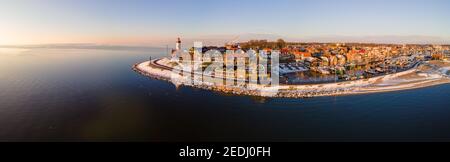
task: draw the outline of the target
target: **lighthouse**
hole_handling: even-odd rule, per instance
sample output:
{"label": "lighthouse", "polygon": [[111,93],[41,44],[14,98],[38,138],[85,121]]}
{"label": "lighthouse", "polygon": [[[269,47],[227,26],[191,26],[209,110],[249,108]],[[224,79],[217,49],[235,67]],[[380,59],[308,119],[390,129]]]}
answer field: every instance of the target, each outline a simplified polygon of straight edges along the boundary
{"label": "lighthouse", "polygon": [[176,49],[177,51],[181,50],[181,40],[182,39],[178,38],[176,44]]}
{"label": "lighthouse", "polygon": [[172,53],[172,58],[176,58],[177,57],[176,54],[178,52],[181,50],[181,39],[179,38],[177,38],[176,45],[175,44],[175,49],[172,49],[171,55]]}

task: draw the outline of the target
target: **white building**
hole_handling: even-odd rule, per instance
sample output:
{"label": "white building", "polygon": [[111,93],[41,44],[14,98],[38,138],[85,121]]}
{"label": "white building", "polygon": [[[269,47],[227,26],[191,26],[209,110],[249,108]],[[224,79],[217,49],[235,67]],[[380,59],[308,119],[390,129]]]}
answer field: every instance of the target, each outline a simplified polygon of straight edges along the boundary
{"label": "white building", "polygon": [[176,49],[177,51],[181,50],[181,40],[182,39],[178,38],[176,44]]}
{"label": "white building", "polygon": [[172,49],[172,53],[171,51],[172,55],[172,58],[176,58],[177,56],[176,57],[177,52],[180,52],[181,48],[181,39],[179,38],[177,38],[176,45],[175,44],[175,49]]}
{"label": "white building", "polygon": [[446,51],[448,50],[444,51],[444,59],[449,60],[450,58],[450,51]]}

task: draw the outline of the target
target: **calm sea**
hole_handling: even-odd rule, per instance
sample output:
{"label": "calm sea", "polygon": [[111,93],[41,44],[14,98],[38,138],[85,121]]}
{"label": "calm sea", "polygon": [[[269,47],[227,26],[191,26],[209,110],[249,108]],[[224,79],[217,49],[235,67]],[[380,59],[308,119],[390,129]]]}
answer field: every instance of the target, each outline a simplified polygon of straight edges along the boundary
{"label": "calm sea", "polygon": [[130,68],[133,64],[147,60],[151,56],[155,58],[165,55],[165,49],[132,50],[128,49],[0,49],[0,141],[267,141],[443,141],[450,141],[450,84],[413,90],[363,95],[312,98],[308,99],[269,99],[240,96],[232,96],[185,87],[178,88],[167,82],[155,80],[139,75]]}

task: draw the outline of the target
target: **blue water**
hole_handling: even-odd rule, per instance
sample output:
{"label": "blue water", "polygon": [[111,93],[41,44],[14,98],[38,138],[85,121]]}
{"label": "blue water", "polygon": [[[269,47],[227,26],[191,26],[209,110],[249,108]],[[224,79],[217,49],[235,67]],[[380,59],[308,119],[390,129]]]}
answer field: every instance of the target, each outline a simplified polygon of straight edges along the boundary
{"label": "blue water", "polygon": [[165,54],[165,49],[139,50],[27,49],[0,53],[0,141],[185,141],[365,141],[450,141],[450,84],[412,90],[376,94],[300,99],[269,99],[240,96],[233,96],[185,87],[177,88],[168,82],[150,79],[134,72],[130,67],[135,63],[147,60],[149,56],[160,57]]}

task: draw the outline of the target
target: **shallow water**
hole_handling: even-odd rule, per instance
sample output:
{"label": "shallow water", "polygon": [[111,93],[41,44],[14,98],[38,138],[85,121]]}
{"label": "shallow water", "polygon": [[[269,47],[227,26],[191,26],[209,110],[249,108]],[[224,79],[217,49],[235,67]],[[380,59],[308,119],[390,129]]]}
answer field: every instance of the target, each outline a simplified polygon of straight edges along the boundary
{"label": "shallow water", "polygon": [[302,99],[269,99],[240,96],[233,96],[185,87],[178,88],[167,82],[155,80],[139,75],[130,68],[133,64],[147,60],[149,56],[160,57],[164,55],[166,49],[140,50],[50,49],[22,49],[18,51],[0,50],[0,141],[58,141],[62,140],[141,141],[450,141],[450,84],[412,90],[374,94]]}

